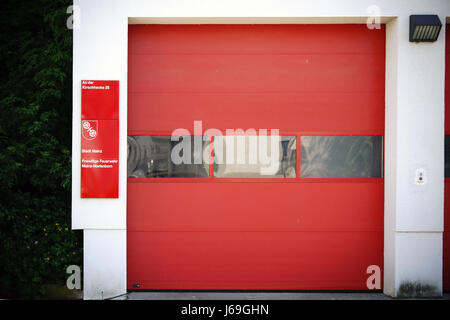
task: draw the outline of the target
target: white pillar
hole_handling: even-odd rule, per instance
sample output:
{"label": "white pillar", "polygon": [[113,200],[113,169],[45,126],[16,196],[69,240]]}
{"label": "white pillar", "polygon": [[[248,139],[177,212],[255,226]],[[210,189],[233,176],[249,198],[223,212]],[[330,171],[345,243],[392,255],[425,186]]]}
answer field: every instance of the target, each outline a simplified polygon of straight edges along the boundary
{"label": "white pillar", "polygon": [[84,287],[83,295],[85,300],[97,299],[95,300],[112,298],[126,293],[126,230],[95,230],[89,229],[84,231],[84,255],[83,276]]}
{"label": "white pillar", "polygon": [[[409,14],[404,13],[387,24],[386,37],[386,81],[385,172],[385,206],[384,293],[395,297],[408,296],[442,296],[442,257],[444,167],[444,97],[445,63],[445,16],[439,16],[444,25],[436,42],[432,43],[409,43]],[[425,171],[425,183],[421,185],[415,183],[417,169]]]}

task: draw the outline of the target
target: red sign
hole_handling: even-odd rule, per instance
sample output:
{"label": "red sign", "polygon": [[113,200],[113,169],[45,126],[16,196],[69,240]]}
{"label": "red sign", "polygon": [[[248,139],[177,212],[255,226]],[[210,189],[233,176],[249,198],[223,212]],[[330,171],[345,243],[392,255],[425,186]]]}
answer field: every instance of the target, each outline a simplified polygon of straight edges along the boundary
{"label": "red sign", "polygon": [[81,83],[81,94],[82,98],[81,115],[81,198],[118,198],[118,173],[119,129],[118,111],[119,99],[119,81],[99,81],[83,80]]}
{"label": "red sign", "polygon": [[81,83],[82,92],[81,101],[82,110],[81,119],[112,119],[119,120],[119,110],[118,106],[119,96],[119,81],[99,81],[83,80]]}

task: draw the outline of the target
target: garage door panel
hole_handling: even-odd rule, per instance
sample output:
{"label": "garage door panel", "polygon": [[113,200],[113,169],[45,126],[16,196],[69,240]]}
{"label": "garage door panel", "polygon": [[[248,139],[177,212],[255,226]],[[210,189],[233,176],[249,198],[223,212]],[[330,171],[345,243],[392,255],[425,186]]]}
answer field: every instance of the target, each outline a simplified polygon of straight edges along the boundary
{"label": "garage door panel", "polygon": [[130,72],[129,79],[130,92],[213,92],[217,93],[230,92],[246,93],[251,92],[296,92],[321,91],[355,92],[378,91],[384,91],[384,83],[377,80],[384,76],[384,60],[382,55],[356,55],[352,54],[338,55],[311,55],[129,55],[129,69],[133,71],[139,69],[139,72]]}
{"label": "garage door panel", "polygon": [[[450,108],[446,106],[450,106],[450,90],[446,90],[448,91],[445,91],[445,119],[450,119]],[[450,121],[445,120],[445,131],[447,135],[450,134]],[[447,63],[450,64],[450,61]],[[449,55],[450,57],[450,54],[448,54]],[[446,72],[449,73],[450,73],[450,72]]]}
{"label": "garage door panel", "polygon": [[269,182],[259,183],[199,183],[128,183],[128,230],[133,231],[301,231],[383,231],[383,183],[273,183]]}
{"label": "garage door panel", "polygon": [[[450,178],[447,172],[448,172],[449,155],[445,151],[445,172],[444,195],[444,222],[443,245],[443,290],[450,290]],[[450,25],[446,24],[446,59],[445,82],[445,136],[450,135],[450,59]],[[446,143],[445,149],[448,150],[447,141]]]}
{"label": "garage door panel", "polygon": [[136,232],[128,232],[129,254],[128,283],[129,288],[135,283],[141,284],[141,289],[151,288],[158,289],[297,289],[366,289],[366,267],[373,264],[382,265],[382,233],[352,232],[328,232],[322,233],[300,232]]}
{"label": "garage door panel", "polygon": [[[350,53],[377,53],[384,54],[385,36],[385,26],[381,24],[381,29],[368,30],[366,25],[292,25],[210,25],[206,26],[188,25],[129,25],[129,53],[134,54],[196,54],[200,53],[213,54],[279,54],[324,53],[328,54],[333,53],[337,54]],[[370,41],[367,41],[368,32],[370,32]]]}
{"label": "garage door panel", "polygon": [[446,178],[446,180],[444,184],[444,230],[446,231],[450,231],[450,179]]}
{"label": "garage door panel", "polygon": [[135,106],[128,112],[128,127],[137,130],[167,131],[176,128],[187,128],[192,130],[194,120],[202,120],[203,128],[248,128],[250,122],[253,128],[278,128],[284,130],[296,130],[300,128],[304,131],[319,132],[326,126],[327,132],[371,132],[375,134],[384,134],[384,96],[376,92],[352,93],[323,93],[273,93],[209,94],[187,93],[168,94],[154,93],[129,93],[128,99],[130,105]]}
{"label": "garage door panel", "polygon": [[[300,175],[304,164],[322,167],[318,162],[325,153],[316,154],[311,148],[300,153],[302,137],[320,135],[384,135],[385,27],[371,31],[364,25],[129,25],[128,134],[139,141],[146,141],[143,136],[169,135],[174,129],[185,128],[193,132],[193,120],[201,120],[203,129],[280,129],[283,136],[297,135],[297,146],[288,150],[296,153],[296,177],[286,178],[221,178],[217,175],[201,178],[153,178],[147,174],[130,176],[127,185],[127,285],[131,290],[138,283],[141,289],[342,289],[366,290],[367,267],[371,265],[383,266],[384,178],[323,178],[306,178]],[[156,144],[148,143],[140,168],[144,172],[155,172],[151,155]],[[329,153],[333,161],[324,164],[339,167],[346,152],[334,153],[334,149],[344,150],[335,144]],[[374,161],[369,148],[356,160],[367,164]]]}

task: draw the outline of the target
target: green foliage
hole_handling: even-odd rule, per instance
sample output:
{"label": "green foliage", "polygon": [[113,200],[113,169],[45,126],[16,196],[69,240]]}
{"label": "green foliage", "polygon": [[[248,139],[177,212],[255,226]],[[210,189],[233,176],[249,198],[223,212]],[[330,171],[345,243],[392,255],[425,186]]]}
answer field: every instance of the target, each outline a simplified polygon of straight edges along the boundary
{"label": "green foliage", "polygon": [[65,11],[72,1],[64,0],[43,0],[21,1],[1,0],[0,35],[0,222],[0,297],[39,298],[44,294],[43,284],[65,284],[67,266],[73,264],[82,265],[82,233],[70,230],[71,204],[71,132],[72,110],[72,31],[67,29],[66,21],[69,16]]}

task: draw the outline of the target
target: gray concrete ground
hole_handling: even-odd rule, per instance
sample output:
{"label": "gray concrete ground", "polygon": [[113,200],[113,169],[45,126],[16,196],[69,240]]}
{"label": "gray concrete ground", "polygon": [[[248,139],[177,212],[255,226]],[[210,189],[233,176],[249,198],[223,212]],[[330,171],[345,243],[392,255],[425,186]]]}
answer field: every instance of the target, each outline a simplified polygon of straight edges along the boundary
{"label": "gray concrete ground", "polygon": [[[380,293],[345,293],[297,292],[131,292],[126,296],[120,297],[117,299],[140,300],[390,300],[393,299]],[[450,294],[444,294],[443,298],[436,298],[439,299],[450,300]]]}

